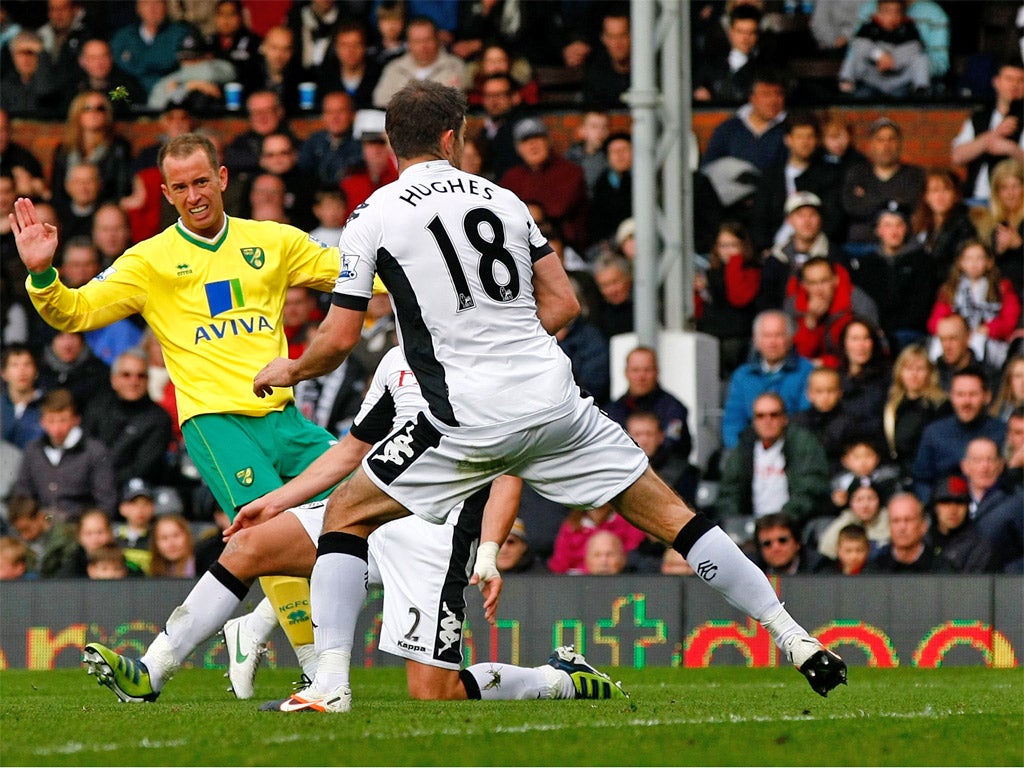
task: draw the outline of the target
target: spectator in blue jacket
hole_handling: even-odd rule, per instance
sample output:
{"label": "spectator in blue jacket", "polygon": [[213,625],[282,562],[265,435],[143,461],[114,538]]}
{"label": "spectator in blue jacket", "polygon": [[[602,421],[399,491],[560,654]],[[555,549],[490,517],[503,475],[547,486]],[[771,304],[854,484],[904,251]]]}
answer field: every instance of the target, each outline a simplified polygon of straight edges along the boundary
{"label": "spectator in blue jacket", "polygon": [[38,367],[35,358],[28,347],[18,344],[11,344],[3,351],[2,376],[3,381],[2,404],[2,439],[22,449],[34,440],[42,436],[43,432],[40,421],[39,401],[43,393],[36,385],[38,374]]}
{"label": "spectator in blue jacket", "polygon": [[1006,423],[986,413],[991,397],[991,391],[985,374],[977,366],[969,366],[956,372],[953,376],[950,388],[950,401],[954,414],[934,421],[924,429],[912,469],[914,494],[926,504],[930,499],[935,482],[949,475],[957,473],[968,444],[976,438],[987,437],[1002,446],[1006,433]]}
{"label": "spectator in blue jacket", "polygon": [[740,434],[751,422],[754,400],[765,392],[774,392],[780,395],[789,414],[804,410],[810,405],[806,395],[807,382],[813,367],[811,362],[799,356],[792,350],[793,328],[792,321],[783,311],[766,309],[755,318],[753,329],[753,352],[751,360],[737,368],[731,377],[722,419],[722,443],[727,451],[736,447]]}
{"label": "spectator in blue jacket", "polygon": [[748,102],[737,110],[736,114],[719,124],[713,133],[702,159],[701,167],[705,168],[714,161],[726,157],[734,157],[751,163],[762,171],[773,165],[785,162],[787,152],[784,142],[785,129],[783,124],[786,118],[784,86],[773,74],[761,73],[754,80],[750,88]]}
{"label": "spectator in blue jacket", "polygon": [[628,384],[627,392],[605,408],[607,415],[625,428],[628,416],[640,410],[656,414],[661,427],[665,434],[664,446],[686,459],[692,450],[692,439],[688,427],[688,409],[682,402],[661,387],[658,380],[659,371],[656,352],[648,347],[640,346],[635,348],[627,355],[625,373]]}
{"label": "spectator in blue jacket", "polygon": [[139,23],[131,23],[117,30],[111,38],[111,47],[114,59],[122,69],[137,78],[148,93],[159,79],[177,69],[179,65],[177,55],[180,42],[191,30],[186,23],[168,21],[168,9],[166,0],[137,0],[136,7]]}

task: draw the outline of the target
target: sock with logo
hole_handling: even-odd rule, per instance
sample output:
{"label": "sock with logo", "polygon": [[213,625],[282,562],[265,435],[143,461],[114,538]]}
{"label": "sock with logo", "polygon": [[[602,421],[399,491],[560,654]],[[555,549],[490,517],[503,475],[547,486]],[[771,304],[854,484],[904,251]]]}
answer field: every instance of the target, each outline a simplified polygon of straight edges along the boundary
{"label": "sock with logo", "polygon": [[342,532],[323,533],[318,542],[317,556],[310,579],[313,629],[319,661],[313,686],[317,691],[327,692],[349,684],[350,659],[354,643],[355,627],[366,593],[368,547],[366,539]]}
{"label": "sock with logo", "polygon": [[575,699],[575,688],[569,674],[546,665],[532,668],[527,668],[499,663],[481,663],[469,667],[459,672],[469,699],[498,700],[562,699]]}
{"label": "sock with logo", "polygon": [[303,645],[313,643],[313,631],[310,616],[310,592],[309,581],[303,578],[278,576],[260,578],[260,584],[267,598],[275,609],[277,622],[284,631],[293,648]]}
{"label": "sock with logo", "polygon": [[733,606],[760,622],[782,606],[771,584],[763,572],[742,552],[725,532],[702,515],[697,515],[684,526],[676,537],[673,547],[681,554],[706,584],[719,592]]}
{"label": "sock with logo", "polygon": [[153,641],[141,660],[147,667],[154,690],[159,691],[166,680],[170,679],[184,661],[198,645],[218,631],[237,609],[248,590],[248,586],[244,584],[219,563],[215,563],[213,567],[202,576],[181,605],[175,608],[167,620],[164,628]]}

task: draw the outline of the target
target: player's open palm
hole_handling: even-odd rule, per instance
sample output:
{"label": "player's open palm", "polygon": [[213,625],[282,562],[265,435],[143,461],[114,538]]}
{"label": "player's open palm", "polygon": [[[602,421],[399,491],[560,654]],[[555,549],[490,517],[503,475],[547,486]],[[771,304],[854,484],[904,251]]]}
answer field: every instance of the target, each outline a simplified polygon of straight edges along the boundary
{"label": "player's open palm", "polygon": [[13,213],[8,214],[19,255],[29,272],[45,272],[50,266],[57,248],[57,229],[51,224],[41,221],[32,201],[26,198],[20,198],[15,201]]}

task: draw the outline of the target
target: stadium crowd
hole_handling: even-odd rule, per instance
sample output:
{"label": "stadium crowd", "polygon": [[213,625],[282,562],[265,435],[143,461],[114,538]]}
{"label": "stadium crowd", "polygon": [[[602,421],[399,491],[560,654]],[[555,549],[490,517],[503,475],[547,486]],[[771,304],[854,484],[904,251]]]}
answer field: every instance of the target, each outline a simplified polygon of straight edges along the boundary
{"label": "stadium crowd", "polygon": [[[1024,110],[1023,5],[987,0],[979,14],[956,2],[873,0],[691,2],[694,101],[736,110],[715,130],[694,174],[697,203],[693,328],[719,340],[722,445],[704,467],[693,466],[688,406],[673,396],[653,350],[639,346],[625,360],[626,393],[611,399],[609,338],[633,327],[632,136],[609,128],[630,80],[629,6],[614,2],[457,2],[453,0],[152,0],[93,2],[48,0],[45,19],[27,2],[0,5],[0,273],[3,399],[0,474],[0,578],[199,576],[217,559],[226,522],[187,455],[161,347],[137,316],[85,334],[59,333],[43,323],[27,298],[23,266],[7,218],[17,197],[31,197],[42,217],[60,229],[59,279],[74,288],[102,274],[125,249],[173,224],[176,214],[160,192],[159,144],[135,150],[126,137],[139,114],[158,118],[163,140],[201,130],[217,144],[233,181],[225,199],[228,215],[290,223],[333,245],[350,211],[398,175],[380,111],[407,80],[425,78],[465,89],[478,127],[468,138],[462,166],[518,193],[566,265],[584,311],[557,337],[580,383],[647,453],[654,468],[682,497],[712,517],[769,573],[1023,572],[1024,568]],[[497,560],[503,572],[596,573],[685,573],[687,564],[606,507],[586,511],[559,509],[526,488],[517,521]],[[296,403],[305,416],[340,437],[348,431],[376,365],[397,340],[387,296],[375,296],[360,343],[342,368],[296,387]],[[923,169],[902,159],[903,127],[884,115],[870,125],[863,155],[839,107],[860,103],[899,106],[930,101],[977,107],[951,142],[947,165]],[[330,297],[305,288],[291,288],[281,318],[295,358],[324,316]],[[11,140],[12,118],[66,120],[63,140],[50,161]],[[558,153],[541,110],[554,103],[581,113],[578,142]],[[244,113],[246,131],[222,136],[203,120]],[[288,120],[317,116],[317,130],[299,141]],[[1012,35],[986,36],[984,22],[1003,13]]]}

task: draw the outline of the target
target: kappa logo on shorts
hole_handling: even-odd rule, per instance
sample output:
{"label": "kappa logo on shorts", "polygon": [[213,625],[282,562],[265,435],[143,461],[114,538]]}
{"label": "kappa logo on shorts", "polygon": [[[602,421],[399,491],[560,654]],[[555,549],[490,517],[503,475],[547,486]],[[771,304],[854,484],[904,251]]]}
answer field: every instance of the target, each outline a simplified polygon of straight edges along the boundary
{"label": "kappa logo on shorts", "polygon": [[241,253],[246,262],[255,269],[260,269],[265,263],[265,253],[262,247],[247,247],[241,249]]}
{"label": "kappa logo on shorts", "polygon": [[439,641],[443,644],[437,654],[441,654],[460,642],[461,626],[461,622],[457,616],[450,610],[446,601],[441,605],[445,615],[440,622],[441,629],[438,634]]}
{"label": "kappa logo on shorts", "polygon": [[235,473],[235,477],[240,484],[247,487],[252,485],[254,480],[254,471],[252,467],[247,467],[247,468],[240,470]]}
{"label": "kappa logo on shorts", "polygon": [[412,446],[413,440],[412,431],[415,426],[413,421],[406,426],[404,432],[397,434],[378,450],[372,459],[385,463],[392,463],[398,466],[403,466],[408,458],[413,457],[414,451]]}

